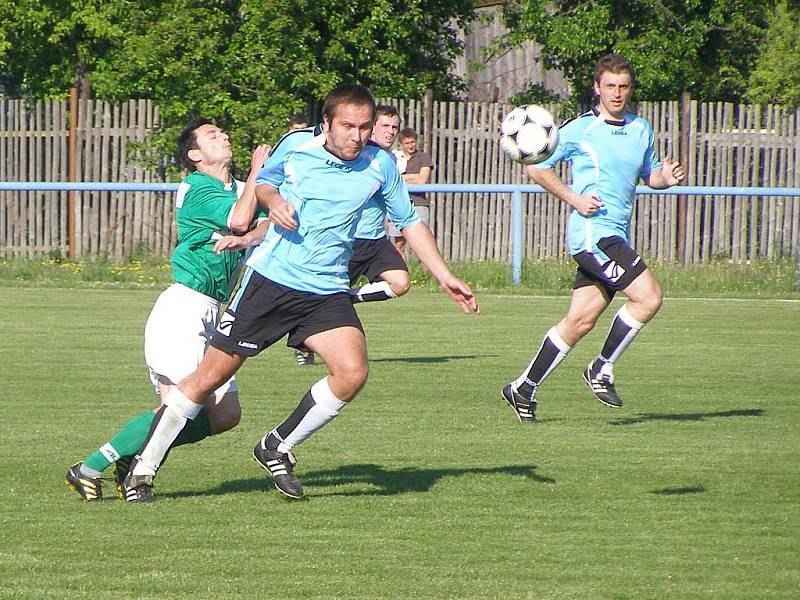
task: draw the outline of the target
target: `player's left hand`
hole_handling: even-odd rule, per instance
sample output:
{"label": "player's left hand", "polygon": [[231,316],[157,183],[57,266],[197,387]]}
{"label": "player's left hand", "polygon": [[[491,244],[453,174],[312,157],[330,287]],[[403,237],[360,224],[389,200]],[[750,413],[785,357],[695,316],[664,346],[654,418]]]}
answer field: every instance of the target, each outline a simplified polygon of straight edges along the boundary
{"label": "player's left hand", "polygon": [[216,242],[214,246],[214,251],[216,254],[220,254],[225,251],[236,251],[248,248],[254,245],[252,240],[251,240],[246,236],[239,236],[229,235],[223,237]]}
{"label": "player's left hand", "polygon": [[255,148],[251,156],[251,170],[258,172],[263,166],[271,151],[271,146],[267,144],[261,144]]}
{"label": "player's left hand", "polygon": [[471,313],[480,314],[480,309],[470,287],[463,281],[454,276],[448,276],[439,282],[443,291],[462,307],[463,312],[467,314]]}
{"label": "player's left hand", "polygon": [[664,160],[662,166],[662,176],[665,184],[669,187],[676,185],[683,180],[685,175],[683,167],[677,162],[671,162],[667,160]]}

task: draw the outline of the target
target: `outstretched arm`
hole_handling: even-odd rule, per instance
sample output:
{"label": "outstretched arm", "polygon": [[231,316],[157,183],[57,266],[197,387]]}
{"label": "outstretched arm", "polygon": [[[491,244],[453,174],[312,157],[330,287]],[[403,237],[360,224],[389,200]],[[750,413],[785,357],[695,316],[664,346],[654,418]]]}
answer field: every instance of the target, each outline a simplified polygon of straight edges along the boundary
{"label": "outstretched arm", "polygon": [[245,249],[259,244],[263,241],[269,226],[269,220],[264,219],[252,230],[241,236],[230,235],[223,237],[216,242],[214,248],[214,253],[219,254],[225,251],[236,251]]}
{"label": "outstretched arm", "polygon": [[443,291],[462,307],[463,311],[468,315],[471,311],[479,315],[480,309],[469,286],[454,275],[444,261],[440,253],[430,229],[423,222],[419,222],[402,230],[403,235],[410,247],[424,265],[438,281]]}
{"label": "outstretched arm", "polygon": [[532,166],[528,166],[526,170],[527,175],[536,183],[552,194],[577,210],[580,214],[587,217],[592,216],[603,206],[602,200],[596,192],[580,195],[574,192],[570,187],[565,184],[552,168],[543,169]]}

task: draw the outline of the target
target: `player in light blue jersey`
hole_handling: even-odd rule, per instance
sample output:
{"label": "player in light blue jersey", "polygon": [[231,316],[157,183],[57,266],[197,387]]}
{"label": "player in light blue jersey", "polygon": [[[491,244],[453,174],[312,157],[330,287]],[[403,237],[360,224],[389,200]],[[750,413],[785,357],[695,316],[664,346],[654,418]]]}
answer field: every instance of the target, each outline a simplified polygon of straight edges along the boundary
{"label": "player in light blue jersey", "polygon": [[[385,228],[386,208],[380,194],[376,194],[363,209],[355,234],[354,252],[349,264],[349,278],[352,286],[363,275],[368,279],[369,283],[359,287],[351,287],[350,293],[353,303],[389,300],[404,295],[409,290],[409,277],[408,268],[402,256],[387,237]],[[389,152],[398,134],[400,121],[397,109],[388,105],[379,105],[376,109],[376,120],[370,140]],[[412,224],[419,222],[419,216]],[[395,158],[393,154],[389,153],[390,157]]]}
{"label": "player in light blue jersey", "polygon": [[[372,197],[363,208],[356,230],[352,256],[348,266],[350,285],[350,296],[353,303],[384,301],[399,297],[408,292],[410,281],[408,269],[405,261],[386,234],[385,222],[386,218],[386,209],[379,193]],[[389,152],[398,134],[400,121],[397,108],[382,103],[376,107],[376,116],[370,140]],[[297,364],[301,366],[313,365],[315,361],[313,352],[306,349],[297,349],[295,352]],[[360,286],[354,286],[363,275],[369,282]]]}
{"label": "player in light blue jersey", "polygon": [[379,194],[390,218],[402,228],[407,242],[449,296],[467,313],[480,311],[468,285],[453,275],[443,260],[428,227],[419,222],[393,158],[379,146],[367,143],[375,122],[375,100],[366,88],[356,85],[342,85],[332,91],[323,104],[323,132],[319,135],[308,129],[289,133],[279,141],[256,180],[256,194],[261,205],[269,209],[270,231],[248,260],[241,285],[229,304],[196,371],[181,381],[169,394],[126,481],[126,486],[152,494],[153,478],[166,452],[186,423],[198,414],[203,398],[221,382],[230,378],[249,356],[253,356],[288,334],[288,346],[308,348],[321,356],[328,368],[328,375],[310,387],[290,416],[260,439],[253,451],[253,457],[272,477],[275,487],[289,497],[298,498],[305,492],[295,474],[291,450],[336,417],[364,385],[369,370],[363,329],[350,300],[348,270],[356,228],[363,208],[374,194]]}
{"label": "player in light blue jersey", "polygon": [[[600,402],[611,407],[620,407],[623,403],[615,391],[613,371],[614,364],[644,325],[658,313],[662,300],[662,291],[657,281],[642,259],[629,245],[629,232],[635,188],[641,177],[653,189],[664,189],[679,183],[685,175],[679,163],[659,162],[655,154],[653,132],[648,121],[626,110],[633,91],[633,71],[629,61],[612,53],[600,59],[595,67],[594,90],[600,102],[591,111],[561,126],[558,145],[553,155],[542,163],[527,168],[532,180],[571,206],[568,227],[568,249],[578,266],[570,305],[566,316],[547,332],[539,350],[523,373],[502,390],[502,396],[516,411],[521,422],[535,422],[536,390],[580,339],[590,332],[617,292],[621,290],[628,300],[617,312],[600,353],[583,371],[583,379]],[[572,163],[573,183],[568,187],[552,169],[561,160]]]}

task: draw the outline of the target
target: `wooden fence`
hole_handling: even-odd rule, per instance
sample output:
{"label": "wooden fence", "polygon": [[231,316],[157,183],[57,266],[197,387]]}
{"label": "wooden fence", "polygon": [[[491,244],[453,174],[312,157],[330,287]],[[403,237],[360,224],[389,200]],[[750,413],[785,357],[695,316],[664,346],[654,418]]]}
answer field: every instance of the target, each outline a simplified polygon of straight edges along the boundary
{"label": "wooden fence", "polygon": [[[682,140],[688,185],[727,186],[800,187],[800,111],[785,111],[776,107],[674,102],[642,103],[637,110],[653,124],[660,156],[679,157]],[[719,256],[739,261],[795,255],[800,244],[800,198],[780,197],[641,196],[637,200],[632,223],[632,243],[646,258],[697,263]],[[435,162],[432,183],[525,183],[523,168],[505,158],[497,144],[499,122],[510,106],[495,103],[394,100],[405,126],[417,128]],[[72,192],[75,196],[75,238],[72,245],[78,256],[106,255],[118,260],[141,251],[169,254],[176,240],[172,194],[135,192]],[[150,101],[130,101],[118,104],[82,99],[78,104],[76,128],[77,181],[134,182],[160,182],[159,175],[138,165],[135,147],[158,122],[158,111]],[[0,99],[0,181],[68,181],[68,102],[41,101],[29,106],[18,100]],[[449,260],[511,260],[511,199],[509,194],[477,193],[441,193],[432,195],[432,226],[443,255]],[[56,250],[66,254],[69,245],[67,225],[68,192],[0,192],[0,256],[33,256]],[[527,194],[523,208],[523,256],[527,258],[563,257],[567,206],[547,194]],[[681,224],[687,233],[682,239],[678,234]]]}
{"label": "wooden fence", "polygon": [[[77,256],[105,255],[117,260],[142,252],[170,253],[176,239],[172,194],[149,192],[72,192],[74,196],[75,220],[73,245]],[[89,100],[78,101],[76,128],[76,182],[146,182],[163,181],[155,172],[140,166],[134,145],[143,143],[147,134],[159,121],[158,109],[149,100],[130,101],[118,104]],[[65,101],[38,101],[30,106],[19,100],[0,99],[0,181],[69,181],[69,103]],[[0,254],[7,256],[32,256],[54,251],[66,254],[69,244],[68,220],[67,216],[69,193],[40,191],[12,192],[0,192]]]}

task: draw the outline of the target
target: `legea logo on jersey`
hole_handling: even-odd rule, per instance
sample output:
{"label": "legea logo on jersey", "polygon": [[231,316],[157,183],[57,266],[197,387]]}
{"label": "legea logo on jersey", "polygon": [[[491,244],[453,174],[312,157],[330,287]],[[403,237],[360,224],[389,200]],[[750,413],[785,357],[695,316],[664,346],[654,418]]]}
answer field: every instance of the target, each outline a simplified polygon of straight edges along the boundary
{"label": "legea logo on jersey", "polygon": [[626,136],[627,134],[625,130],[623,129],[620,129],[612,131],[612,135],[619,135]]}
{"label": "legea logo on jersey", "polygon": [[333,168],[341,170],[345,172],[349,172],[352,170],[351,167],[341,163],[337,163],[332,161],[329,159],[325,161],[327,165]]}
{"label": "legea logo on jersey", "polygon": [[229,336],[231,331],[232,325],[235,320],[235,316],[225,311],[217,327],[217,332],[225,336]]}
{"label": "legea logo on jersey", "polygon": [[625,273],[625,269],[619,265],[614,261],[610,261],[604,268],[603,272],[606,278],[610,281],[615,282],[619,280]]}

